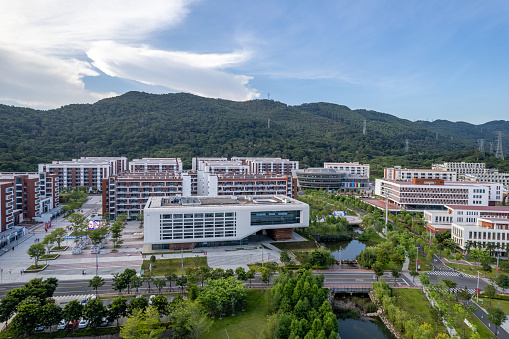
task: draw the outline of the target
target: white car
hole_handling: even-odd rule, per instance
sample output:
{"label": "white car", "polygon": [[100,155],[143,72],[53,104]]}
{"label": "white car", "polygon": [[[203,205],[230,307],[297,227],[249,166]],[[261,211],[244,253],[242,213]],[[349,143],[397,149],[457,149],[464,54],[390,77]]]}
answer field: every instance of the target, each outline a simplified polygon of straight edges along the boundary
{"label": "white car", "polygon": [[87,303],[88,305],[89,299],[90,298],[86,298],[82,300],[81,303],[84,307]]}
{"label": "white car", "polygon": [[101,324],[99,325],[103,327],[108,326],[109,322],[107,318],[108,317],[103,317],[102,320]]}
{"label": "white car", "polygon": [[58,325],[57,330],[62,330],[66,329],[67,325],[67,321],[63,320],[61,320],[61,321]]}
{"label": "white car", "polygon": [[34,329],[37,331],[43,331],[46,327],[43,325],[37,325],[39,326]]}
{"label": "white car", "polygon": [[81,328],[86,328],[88,326],[89,322],[88,320],[84,319],[82,319],[79,323],[78,327]]}
{"label": "white car", "polygon": [[155,298],[155,295],[151,295],[149,298],[149,304],[152,305],[152,299]]}

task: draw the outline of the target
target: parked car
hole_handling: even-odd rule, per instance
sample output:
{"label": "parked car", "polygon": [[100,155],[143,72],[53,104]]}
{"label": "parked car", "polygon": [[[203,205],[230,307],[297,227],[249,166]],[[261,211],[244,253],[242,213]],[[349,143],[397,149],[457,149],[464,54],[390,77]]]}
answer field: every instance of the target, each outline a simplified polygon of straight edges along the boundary
{"label": "parked car", "polygon": [[149,298],[149,304],[152,305],[152,299],[155,298],[155,295],[151,295]]}
{"label": "parked car", "polygon": [[87,303],[88,305],[88,303],[90,299],[88,298],[86,298],[82,300],[81,303],[84,307]]}
{"label": "parked car", "polygon": [[66,321],[62,319],[60,323],[58,325],[57,330],[62,330],[66,329],[67,325],[67,322]]}
{"label": "parked car", "polygon": [[102,327],[108,326],[109,322],[107,318],[108,317],[104,317],[103,316],[102,321],[100,325]]}
{"label": "parked car", "polygon": [[79,321],[79,326],[77,327],[82,328],[86,328],[88,326],[89,322],[89,320],[85,319],[81,319],[80,323]]}
{"label": "parked car", "polygon": [[46,327],[43,325],[39,325],[34,329],[37,331],[43,331]]}
{"label": "parked car", "polygon": [[67,329],[74,329],[79,326],[79,321],[77,320],[71,320],[73,321],[69,321],[67,325]]}

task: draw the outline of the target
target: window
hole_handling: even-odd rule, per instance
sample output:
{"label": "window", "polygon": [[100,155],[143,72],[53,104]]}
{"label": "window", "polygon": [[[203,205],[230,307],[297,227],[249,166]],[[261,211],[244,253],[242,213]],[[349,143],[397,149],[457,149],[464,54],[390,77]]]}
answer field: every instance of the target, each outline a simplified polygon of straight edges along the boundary
{"label": "window", "polygon": [[300,211],[272,211],[268,212],[251,212],[251,226],[271,225],[286,224],[293,224],[300,223]]}

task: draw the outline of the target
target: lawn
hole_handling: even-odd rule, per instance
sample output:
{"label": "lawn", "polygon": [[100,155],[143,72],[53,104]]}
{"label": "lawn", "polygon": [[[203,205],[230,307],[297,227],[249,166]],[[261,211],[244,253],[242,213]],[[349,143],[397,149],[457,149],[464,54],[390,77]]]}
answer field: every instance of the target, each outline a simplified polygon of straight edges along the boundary
{"label": "lawn", "polygon": [[[431,324],[435,329],[435,323],[432,318],[430,310],[430,304],[426,298],[419,289],[402,289],[398,288],[396,289],[392,289],[393,295],[396,299],[396,303],[398,307],[406,311],[410,315],[414,317],[420,323],[425,322]],[[446,333],[445,327],[440,323],[438,327],[439,332]]]}
{"label": "lawn", "polygon": [[[418,260],[420,265],[420,270],[418,271],[431,271],[433,268],[432,264],[430,262],[427,258],[426,256],[422,255],[422,253],[420,251],[419,254]],[[409,262],[409,270],[411,271],[415,269],[415,261],[413,260]]]}
{"label": "lawn", "polygon": [[43,255],[41,258],[41,260],[49,259],[50,260],[55,259],[61,254],[52,254],[48,255]]}
{"label": "lawn", "polygon": [[222,320],[215,319],[213,324],[211,327],[209,332],[199,338],[206,339],[226,339],[231,338],[254,339],[258,338],[267,321],[267,314],[268,304],[266,300],[267,291],[264,293],[260,293],[260,290],[247,290],[247,306],[245,312],[238,312],[235,317],[228,316],[223,318]]}
{"label": "lawn", "polygon": [[317,248],[314,241],[297,241],[293,242],[275,242],[270,244],[274,246],[281,250],[291,251],[296,250],[312,250]]}
{"label": "lawn", "polygon": [[[156,276],[164,276],[169,273],[174,273],[180,275],[182,270],[182,258],[175,258],[173,259],[156,259],[155,263],[152,264],[152,273]],[[189,267],[203,267],[207,266],[207,257],[190,257],[184,258],[183,263],[184,270]],[[150,260],[144,260],[142,264],[141,269],[148,270],[150,266]]]}

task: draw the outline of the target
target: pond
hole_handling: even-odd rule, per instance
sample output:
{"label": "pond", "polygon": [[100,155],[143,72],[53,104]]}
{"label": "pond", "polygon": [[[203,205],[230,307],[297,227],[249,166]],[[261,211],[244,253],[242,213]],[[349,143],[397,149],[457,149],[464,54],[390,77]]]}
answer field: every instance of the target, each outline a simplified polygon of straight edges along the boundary
{"label": "pond", "polygon": [[[362,242],[356,239],[348,241],[328,242],[320,243],[321,246],[328,249],[332,254],[336,260],[356,260],[356,256],[370,243],[368,242]],[[353,231],[361,235],[363,232],[360,228],[355,227]]]}
{"label": "pond", "polygon": [[380,339],[395,339],[396,337],[387,329],[385,325],[378,317],[372,318],[361,317],[361,319],[338,319],[339,331],[341,339],[357,339],[361,338]]}

